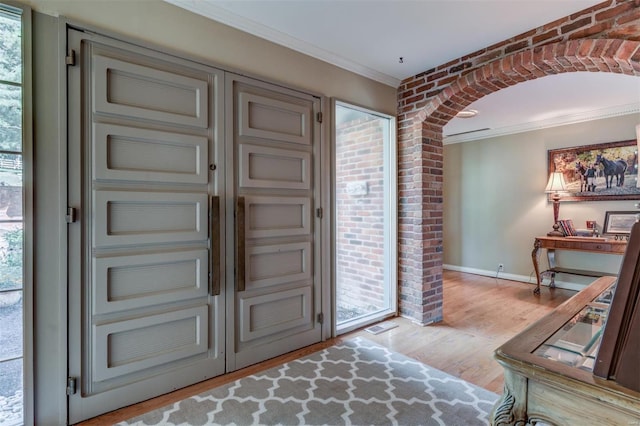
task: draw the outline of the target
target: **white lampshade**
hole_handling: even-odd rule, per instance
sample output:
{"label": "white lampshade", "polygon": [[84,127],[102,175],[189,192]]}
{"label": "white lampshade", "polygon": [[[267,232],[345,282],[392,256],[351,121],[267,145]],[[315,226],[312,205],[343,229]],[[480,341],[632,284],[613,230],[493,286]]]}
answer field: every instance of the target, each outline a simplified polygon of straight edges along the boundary
{"label": "white lampshade", "polygon": [[553,172],[549,177],[548,183],[545,189],[545,192],[548,193],[567,192],[567,185],[561,172]]}

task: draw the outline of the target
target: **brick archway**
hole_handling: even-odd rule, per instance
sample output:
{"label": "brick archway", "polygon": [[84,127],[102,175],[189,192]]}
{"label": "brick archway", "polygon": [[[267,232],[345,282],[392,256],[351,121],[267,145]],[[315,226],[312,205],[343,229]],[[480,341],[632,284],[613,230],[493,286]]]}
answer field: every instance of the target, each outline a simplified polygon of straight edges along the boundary
{"label": "brick archway", "polygon": [[[581,39],[544,45],[509,55],[480,67],[461,76],[426,103],[413,117],[409,140],[413,148],[413,158],[422,165],[418,183],[420,204],[408,203],[400,206],[401,217],[400,228],[410,229],[413,237],[420,240],[400,239],[399,246],[401,255],[399,267],[399,283],[401,298],[401,312],[418,322],[426,324],[442,320],[442,266],[443,232],[442,219],[442,167],[443,143],[442,128],[460,111],[475,101],[489,94],[522,82],[564,72],[610,72],[628,75],[640,76],[640,42],[620,39]],[[409,309],[402,309],[403,304]]]}
{"label": "brick archway", "polygon": [[583,39],[568,42],[545,45],[513,54],[492,62],[459,78],[426,105],[424,109],[417,114],[416,120],[435,127],[444,126],[460,111],[473,102],[495,91],[526,81],[550,75],[568,72],[608,72],[640,76],[640,42],[616,39]]}

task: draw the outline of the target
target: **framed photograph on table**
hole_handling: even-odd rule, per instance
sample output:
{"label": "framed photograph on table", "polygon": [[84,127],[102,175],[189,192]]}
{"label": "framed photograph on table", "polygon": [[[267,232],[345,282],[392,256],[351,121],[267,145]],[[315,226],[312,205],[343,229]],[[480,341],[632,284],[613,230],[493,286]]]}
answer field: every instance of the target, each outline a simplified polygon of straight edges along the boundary
{"label": "framed photograph on table", "polygon": [[606,211],[603,229],[603,234],[614,235],[616,239],[622,239],[628,237],[634,224],[640,220],[640,211]]}

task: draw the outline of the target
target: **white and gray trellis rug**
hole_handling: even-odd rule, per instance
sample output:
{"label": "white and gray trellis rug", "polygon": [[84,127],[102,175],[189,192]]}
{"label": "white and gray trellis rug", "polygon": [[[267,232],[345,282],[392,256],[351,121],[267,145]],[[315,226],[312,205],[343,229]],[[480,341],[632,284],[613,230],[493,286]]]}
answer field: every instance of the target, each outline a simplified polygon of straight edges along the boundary
{"label": "white and gray trellis rug", "polygon": [[308,425],[422,425],[467,426],[488,424],[489,413],[499,396],[493,393],[385,348],[364,338],[355,338],[299,359],[205,392],[117,424],[122,426],[137,425]]}

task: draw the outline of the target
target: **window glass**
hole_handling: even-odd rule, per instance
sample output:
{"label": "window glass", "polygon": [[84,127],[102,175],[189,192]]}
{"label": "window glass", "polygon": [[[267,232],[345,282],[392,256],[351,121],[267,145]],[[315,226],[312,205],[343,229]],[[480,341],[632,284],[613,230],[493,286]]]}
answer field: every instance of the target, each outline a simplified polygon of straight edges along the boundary
{"label": "window glass", "polygon": [[[4,83],[0,83],[0,151],[20,152],[22,144],[22,131],[21,127],[22,115],[22,110],[21,106],[22,100],[22,91],[20,86],[16,86]],[[0,58],[3,56],[0,50]]]}
{"label": "window glass", "polygon": [[23,248],[23,146],[22,117],[23,113],[22,60],[22,45],[21,40],[22,22],[19,9],[6,8],[0,3],[0,426],[22,425],[24,421],[24,403],[23,399],[24,379],[24,325]]}
{"label": "window glass", "polygon": [[21,36],[21,20],[19,15],[6,12],[0,9],[0,81],[20,83],[22,79]]}

